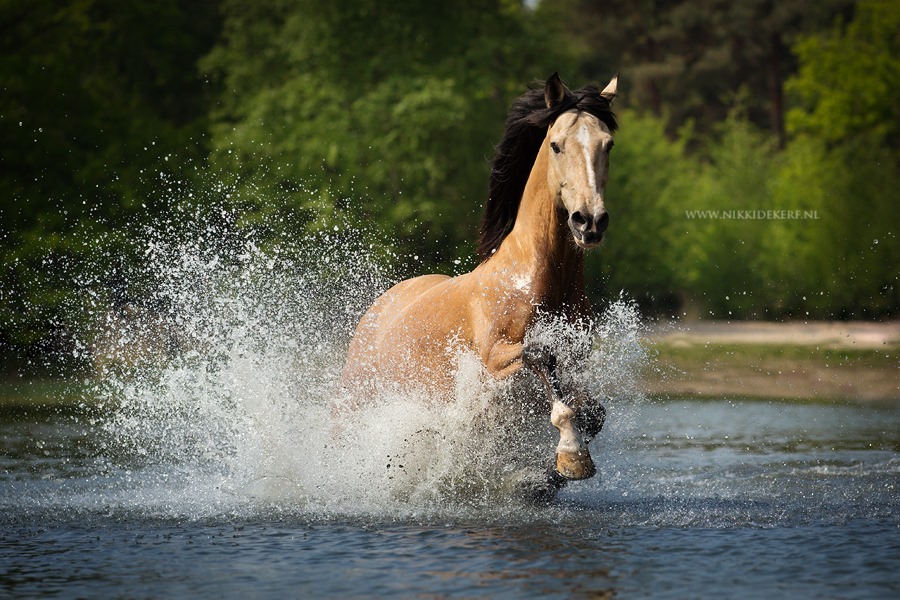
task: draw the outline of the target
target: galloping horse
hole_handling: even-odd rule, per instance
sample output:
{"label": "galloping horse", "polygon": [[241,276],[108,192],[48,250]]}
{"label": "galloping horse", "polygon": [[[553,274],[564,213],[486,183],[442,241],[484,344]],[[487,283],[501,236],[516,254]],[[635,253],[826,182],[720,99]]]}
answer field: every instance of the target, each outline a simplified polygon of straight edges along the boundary
{"label": "galloping horse", "polygon": [[606,411],[574,383],[563,385],[556,372],[557,357],[546,347],[525,342],[539,315],[551,315],[578,324],[591,313],[584,286],[584,250],[600,245],[610,220],[604,201],[610,153],[617,124],[610,106],[616,94],[617,76],[601,91],[592,85],[571,92],[554,72],[541,88],[532,88],[513,104],[492,167],[489,198],[485,207],[479,243],[480,264],[469,273],[453,277],[431,274],[403,281],[384,293],[362,317],[351,342],[342,381],[347,392],[357,398],[369,396],[384,381],[402,387],[422,387],[433,393],[448,395],[452,392],[455,358],[462,347],[477,354],[489,374],[501,380],[528,368],[541,378],[550,402],[550,421],[560,434],[554,471],[548,475],[557,488],[566,480],[587,479],[596,472],[586,444],[602,427]]}

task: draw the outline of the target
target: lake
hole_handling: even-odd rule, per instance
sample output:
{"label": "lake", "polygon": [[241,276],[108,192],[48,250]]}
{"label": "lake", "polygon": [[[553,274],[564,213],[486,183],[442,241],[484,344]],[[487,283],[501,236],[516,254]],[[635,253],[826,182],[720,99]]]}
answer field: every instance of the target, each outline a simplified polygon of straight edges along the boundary
{"label": "lake", "polygon": [[[215,448],[180,426],[197,418],[215,430],[209,414],[180,414],[159,419],[136,413],[112,420],[95,411],[6,407],[0,423],[0,595],[10,597],[200,597],[621,598],[900,598],[900,403],[806,403],[725,399],[635,399],[610,402],[607,427],[591,446],[600,476],[568,485],[551,504],[531,503],[499,489],[433,491],[446,483],[446,470],[439,477],[421,476],[414,490],[398,485],[381,458],[367,464],[367,455],[390,451],[372,441],[352,457],[364,467],[339,485],[305,445],[306,431],[279,429],[278,443],[292,440],[309,461],[292,463],[286,458],[252,474],[248,468],[289,452],[260,452],[246,435],[235,436],[236,420],[216,430],[230,442]],[[111,424],[139,443],[128,445],[118,438]],[[455,463],[457,480],[468,472]]]}

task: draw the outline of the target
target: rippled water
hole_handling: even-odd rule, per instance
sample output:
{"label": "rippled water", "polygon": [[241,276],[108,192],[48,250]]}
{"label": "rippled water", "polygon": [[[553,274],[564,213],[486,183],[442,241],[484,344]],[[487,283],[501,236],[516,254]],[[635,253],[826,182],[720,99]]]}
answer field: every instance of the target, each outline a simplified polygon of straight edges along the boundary
{"label": "rippled water", "polygon": [[599,314],[586,360],[567,365],[577,334],[554,322],[541,323],[537,334],[558,341],[560,362],[594,393],[609,396],[607,425],[591,447],[600,476],[567,486],[551,504],[528,501],[526,487],[552,459],[555,433],[541,404],[528,401],[529,382],[502,386],[484,378],[478,363],[460,353],[455,400],[437,404],[414,394],[385,393],[351,413],[334,413],[344,349],[358,315],[390,281],[358,239],[319,234],[301,243],[260,237],[202,215],[148,229],[132,252],[146,263],[130,273],[105,271],[115,261],[101,257],[72,314],[72,355],[94,370],[63,399],[51,398],[46,409],[37,388],[21,388],[22,403],[4,401],[0,415],[0,596],[123,597],[445,597],[896,598],[900,592],[900,409],[900,404],[807,404],[729,400],[649,400],[634,391],[640,371],[653,365],[640,343],[638,312],[626,301],[614,303]]}
{"label": "rippled water", "polygon": [[315,506],[274,496],[266,500],[224,492],[205,506],[192,497],[192,477],[169,464],[169,482],[158,465],[113,468],[99,452],[104,431],[73,415],[37,412],[5,414],[0,429],[0,592],[16,597],[62,594],[66,597],[271,596],[364,597],[382,594],[409,597],[661,597],[772,597],[893,598],[900,590],[900,477],[900,413],[895,406],[812,404],[723,400],[719,401],[654,401],[610,406],[609,428],[593,446],[601,476],[570,485],[552,505],[534,505],[511,498],[497,498],[495,507],[445,497],[443,504],[382,506],[351,511],[344,497]]}

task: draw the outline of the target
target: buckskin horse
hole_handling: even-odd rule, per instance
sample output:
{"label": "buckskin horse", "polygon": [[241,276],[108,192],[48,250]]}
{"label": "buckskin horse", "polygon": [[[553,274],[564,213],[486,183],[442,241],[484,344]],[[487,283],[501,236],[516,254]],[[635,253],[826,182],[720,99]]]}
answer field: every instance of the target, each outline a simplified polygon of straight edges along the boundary
{"label": "buckskin horse", "polygon": [[548,346],[528,342],[527,335],[540,315],[550,315],[572,323],[586,323],[591,313],[584,282],[584,251],[600,245],[609,223],[605,199],[610,153],[617,124],[611,106],[617,90],[617,76],[602,90],[592,85],[571,92],[555,72],[542,86],[533,86],[513,103],[508,115],[505,132],[492,164],[488,199],[483,213],[478,250],[480,263],[473,271],[455,277],[433,274],[404,280],[379,297],[362,318],[351,341],[342,378],[343,389],[356,398],[370,397],[384,382],[403,388],[422,388],[436,396],[453,394],[454,358],[462,348],[479,356],[487,373],[501,380],[527,369],[538,376],[549,399],[551,424],[559,431],[554,468],[548,469],[548,481],[556,490],[568,480],[590,479],[596,471],[586,443],[602,429],[606,410],[575,382],[562,384],[557,372],[557,358]]}

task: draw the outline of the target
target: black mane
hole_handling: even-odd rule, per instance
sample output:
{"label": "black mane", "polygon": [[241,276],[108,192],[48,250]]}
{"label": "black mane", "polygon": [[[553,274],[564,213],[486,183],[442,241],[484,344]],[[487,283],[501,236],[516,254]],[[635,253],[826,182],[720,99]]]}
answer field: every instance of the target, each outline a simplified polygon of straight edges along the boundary
{"label": "black mane", "polygon": [[508,114],[505,131],[492,164],[489,188],[489,197],[484,208],[477,251],[481,263],[490,258],[513,227],[524,190],[538,152],[548,129],[561,113],[574,109],[586,112],[596,117],[613,132],[617,129],[617,122],[608,100],[601,96],[598,86],[589,85],[573,92],[566,88],[564,99],[551,108],[547,108],[543,82],[534,82],[527,91],[513,103]]}

